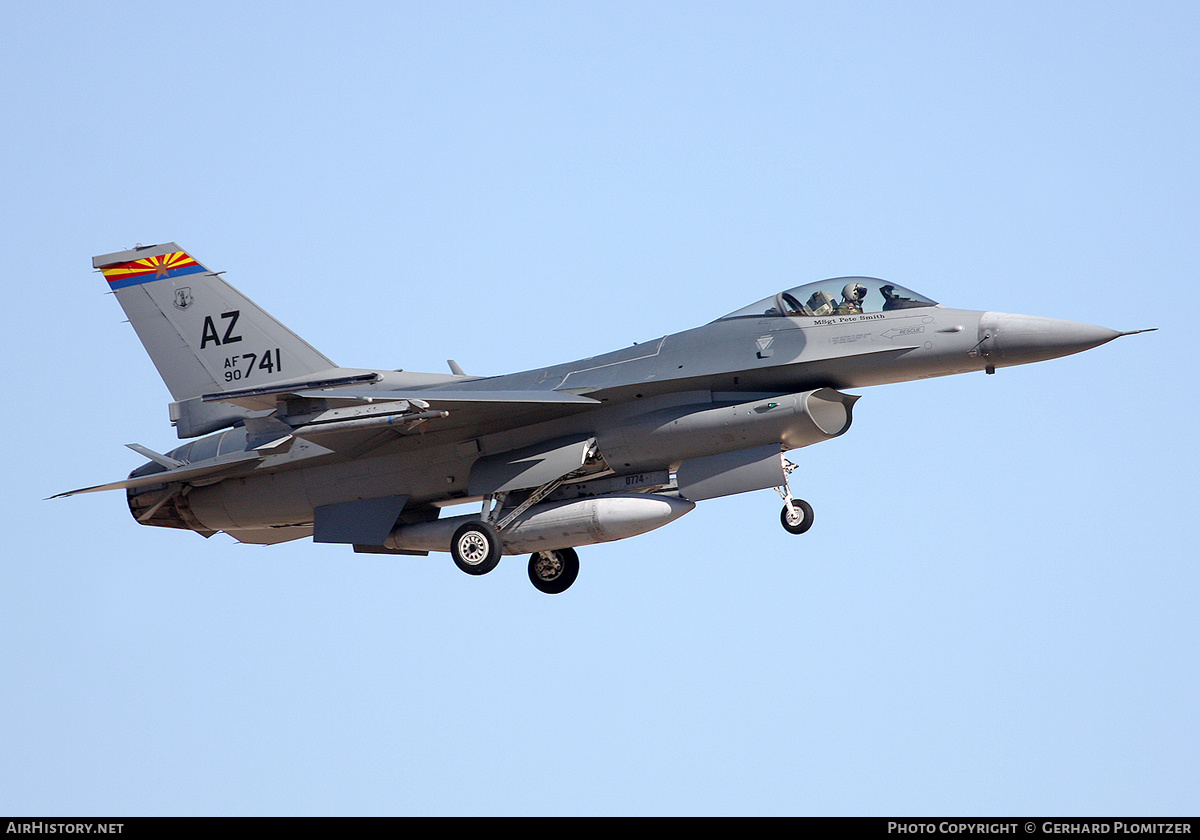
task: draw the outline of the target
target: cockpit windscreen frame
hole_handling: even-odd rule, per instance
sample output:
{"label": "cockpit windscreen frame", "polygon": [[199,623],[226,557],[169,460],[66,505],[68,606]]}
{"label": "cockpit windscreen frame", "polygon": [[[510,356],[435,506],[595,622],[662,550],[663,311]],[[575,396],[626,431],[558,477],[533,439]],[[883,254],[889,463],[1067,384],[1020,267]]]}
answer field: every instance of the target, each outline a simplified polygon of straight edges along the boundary
{"label": "cockpit windscreen frame", "polygon": [[839,277],[807,284],[789,289],[723,316],[720,320],[749,317],[820,317],[887,312],[903,309],[932,307],[940,304],[908,289],[876,278],[862,277]]}

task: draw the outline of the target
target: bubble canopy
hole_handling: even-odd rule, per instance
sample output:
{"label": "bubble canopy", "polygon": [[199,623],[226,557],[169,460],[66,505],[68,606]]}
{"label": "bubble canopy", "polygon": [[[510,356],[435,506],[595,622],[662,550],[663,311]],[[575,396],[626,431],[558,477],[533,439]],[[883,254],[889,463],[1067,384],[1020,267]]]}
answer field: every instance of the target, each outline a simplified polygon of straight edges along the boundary
{"label": "bubble canopy", "polygon": [[789,289],[728,314],[717,320],[750,317],[815,317],[886,312],[903,309],[937,306],[936,302],[905,288],[876,278],[860,277],[841,277],[807,284]]}

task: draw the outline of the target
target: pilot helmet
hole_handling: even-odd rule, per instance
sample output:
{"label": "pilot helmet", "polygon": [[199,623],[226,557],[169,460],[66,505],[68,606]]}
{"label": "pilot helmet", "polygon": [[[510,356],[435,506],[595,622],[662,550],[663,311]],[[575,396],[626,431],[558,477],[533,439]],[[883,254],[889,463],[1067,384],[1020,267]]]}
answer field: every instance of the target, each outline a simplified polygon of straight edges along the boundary
{"label": "pilot helmet", "polygon": [[849,283],[843,289],[842,293],[844,300],[857,302],[861,301],[866,297],[868,290],[864,285],[856,283]]}

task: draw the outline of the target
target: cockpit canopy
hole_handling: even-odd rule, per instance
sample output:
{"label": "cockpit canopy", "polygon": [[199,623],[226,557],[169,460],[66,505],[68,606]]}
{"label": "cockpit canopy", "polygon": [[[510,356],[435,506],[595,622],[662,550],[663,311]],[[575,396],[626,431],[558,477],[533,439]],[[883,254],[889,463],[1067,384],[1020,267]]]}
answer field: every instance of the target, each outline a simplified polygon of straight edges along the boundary
{"label": "cockpit canopy", "polygon": [[719,320],[747,317],[814,317],[885,312],[903,309],[937,306],[936,302],[902,287],[876,278],[860,277],[841,277],[803,285],[784,291],[728,314]]}

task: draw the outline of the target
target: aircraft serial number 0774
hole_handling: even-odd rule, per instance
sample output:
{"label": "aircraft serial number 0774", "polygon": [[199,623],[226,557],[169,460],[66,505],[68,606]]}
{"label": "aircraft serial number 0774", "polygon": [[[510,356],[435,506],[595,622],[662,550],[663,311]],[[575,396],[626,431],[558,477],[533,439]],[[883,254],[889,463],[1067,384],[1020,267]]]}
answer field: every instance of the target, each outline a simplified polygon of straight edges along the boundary
{"label": "aircraft serial number 0774", "polygon": [[[781,291],[700,327],[588,359],[500,376],[468,376],[452,361],[450,375],[339,367],[177,246],[171,243],[94,257],[172,394],[171,416],[177,435],[190,441],[165,454],[131,443],[148,461],[123,480],[59,495],[124,488],[133,517],[142,524],[229,535],[243,543],[268,544],[303,538],[349,545],[359,552],[398,554],[450,553],[457,567],[474,576],[492,571],[504,554],[529,553],[528,578],[543,593],[563,592],[580,572],[576,547],[629,537],[663,526],[709,498],[773,488],[783,497],[782,526],[797,535],[813,525],[812,507],[791,495],[784,452],[840,436],[849,429],[856,399],[846,389],[1024,364],[1079,352],[1129,334],[1073,321],[949,308],[897,285],[866,277],[841,277]],[[447,507],[474,503],[478,512],[443,517]]]}

